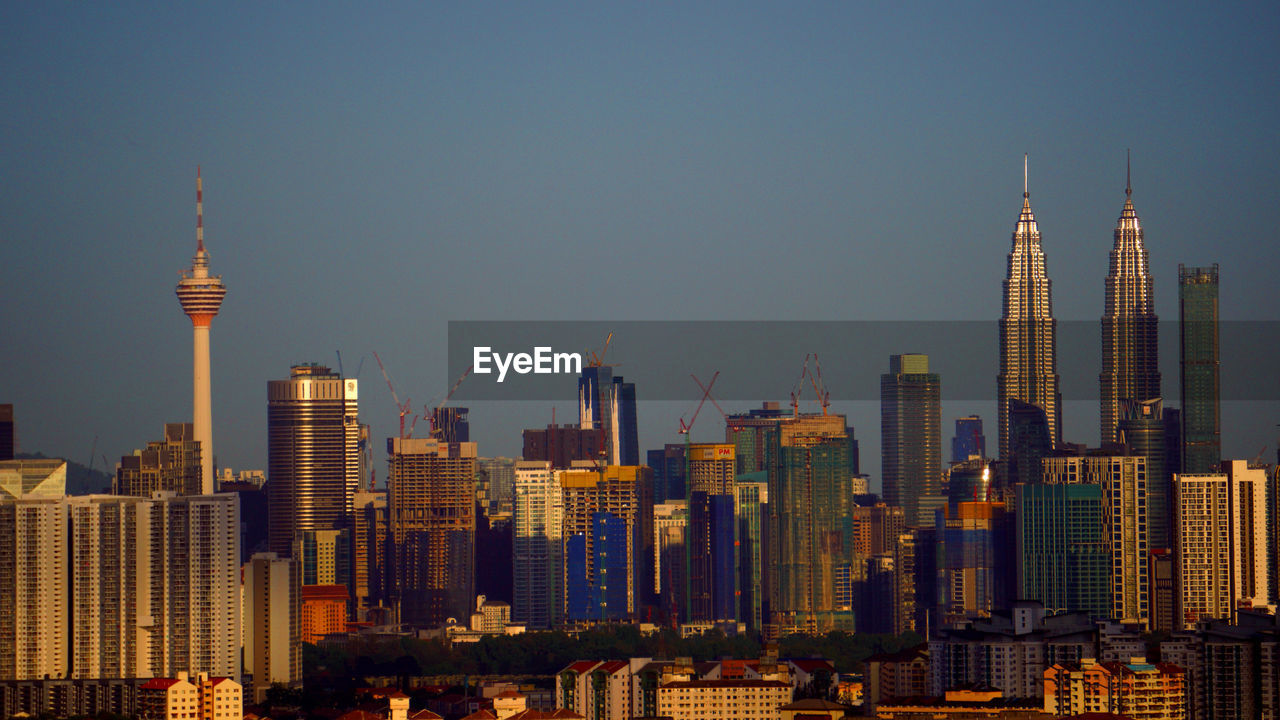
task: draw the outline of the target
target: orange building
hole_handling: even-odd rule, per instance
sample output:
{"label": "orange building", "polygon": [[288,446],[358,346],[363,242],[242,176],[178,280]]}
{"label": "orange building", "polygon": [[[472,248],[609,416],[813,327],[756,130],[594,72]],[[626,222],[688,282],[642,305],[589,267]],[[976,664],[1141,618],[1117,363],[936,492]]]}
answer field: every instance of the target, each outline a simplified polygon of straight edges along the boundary
{"label": "orange building", "polygon": [[347,625],[347,614],[349,595],[347,587],[340,585],[306,585],[301,587],[301,642],[316,644],[327,634],[345,632]]}
{"label": "orange building", "polygon": [[1183,720],[1187,717],[1185,672],[1179,667],[1168,663],[1148,664],[1145,658],[1132,658],[1129,663],[1101,662],[1086,658],[1079,663],[1057,663],[1044,671],[1044,711],[1057,716],[1086,713],[1113,713],[1139,720]]}

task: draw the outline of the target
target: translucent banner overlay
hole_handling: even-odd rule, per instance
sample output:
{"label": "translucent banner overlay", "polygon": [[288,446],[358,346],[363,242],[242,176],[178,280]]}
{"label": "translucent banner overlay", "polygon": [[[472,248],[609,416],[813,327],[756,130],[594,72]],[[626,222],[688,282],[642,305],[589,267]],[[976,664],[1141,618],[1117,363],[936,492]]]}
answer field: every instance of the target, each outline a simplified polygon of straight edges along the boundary
{"label": "translucent banner overlay", "polygon": [[[471,367],[472,371],[453,396],[453,401],[563,401],[577,397],[577,372],[535,374],[540,347],[543,369],[564,369],[565,355],[578,354],[584,368],[598,358],[616,376],[635,384],[638,401],[698,400],[702,393],[690,374],[706,383],[719,371],[712,397],[728,401],[789,400],[800,378],[806,355],[816,356],[831,401],[879,401],[881,374],[888,372],[890,355],[917,353],[929,355],[929,372],[939,374],[943,401],[994,400],[999,363],[999,324],[995,321],[877,322],[711,321],[450,321],[448,327],[448,385]],[[1220,392],[1222,401],[1280,401],[1280,321],[1232,321],[1219,323]],[[1101,326],[1099,321],[1057,322],[1057,367],[1063,401],[1098,400],[1102,359]],[[1180,323],[1170,320],[1158,324],[1159,363],[1164,397],[1175,405],[1179,399]],[[814,392],[807,378],[800,399],[812,403]],[[487,348],[477,369],[475,348]],[[506,362],[507,371],[501,383],[498,364]]]}

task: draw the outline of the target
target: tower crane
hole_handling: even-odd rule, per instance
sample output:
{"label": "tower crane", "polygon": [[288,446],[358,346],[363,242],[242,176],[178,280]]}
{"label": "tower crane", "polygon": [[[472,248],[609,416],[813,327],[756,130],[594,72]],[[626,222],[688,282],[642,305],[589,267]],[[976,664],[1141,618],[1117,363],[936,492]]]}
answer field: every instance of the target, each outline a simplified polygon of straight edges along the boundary
{"label": "tower crane", "polygon": [[424,413],[429,415],[429,421],[431,426],[430,435],[434,437],[440,434],[444,430],[438,426],[438,413],[449,401],[472,370],[474,366],[468,366],[464,372],[459,376],[441,402],[433,409],[429,410],[424,407]]}
{"label": "tower crane", "polygon": [[396,405],[399,417],[399,438],[404,439],[408,437],[412,434],[413,426],[416,425],[417,416],[415,415],[412,420],[407,435],[405,427],[405,417],[410,414],[410,401],[407,397],[403,404],[400,400],[387,371],[377,352],[375,350],[372,354],[377,362]]}

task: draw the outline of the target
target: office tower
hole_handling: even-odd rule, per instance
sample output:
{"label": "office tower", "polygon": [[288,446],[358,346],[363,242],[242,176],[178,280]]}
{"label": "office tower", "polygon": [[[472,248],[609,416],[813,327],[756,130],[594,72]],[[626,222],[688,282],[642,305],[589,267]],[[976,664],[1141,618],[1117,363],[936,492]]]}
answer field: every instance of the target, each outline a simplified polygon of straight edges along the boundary
{"label": "office tower", "polygon": [[68,507],[59,497],[29,498],[0,500],[0,572],[0,669],[0,680],[18,680],[65,676],[70,668],[66,650],[70,633],[69,550],[66,530]]}
{"label": "office tower", "polygon": [[635,466],[640,464],[639,457],[637,408],[635,384],[624,382],[622,376],[612,378],[609,406],[610,412],[609,436],[610,464],[626,466]]}
{"label": "office tower", "polygon": [[15,450],[14,413],[12,404],[0,404],[0,461],[14,460]]}
{"label": "office tower", "polygon": [[940,380],[938,374],[929,372],[927,354],[904,354],[890,356],[890,372],[881,376],[881,424],[883,491],[885,501],[891,505],[905,508],[909,524],[915,525],[927,524],[933,520],[932,510],[939,505],[938,498],[944,495],[941,486]]}
{"label": "office tower", "polygon": [[527,429],[523,431],[523,446],[522,459],[528,461],[550,461],[553,469],[569,469],[575,461],[600,462],[605,449],[605,437],[602,429],[583,429],[576,425],[560,425],[552,424],[543,429]]}
{"label": "office tower", "polygon": [[634,466],[639,464],[639,454],[635,388],[634,383],[626,383],[621,376],[613,377],[611,366],[589,366],[584,368],[579,379],[579,427],[584,430],[603,430],[605,458],[610,465]]}
{"label": "office tower", "polygon": [[351,527],[338,530],[309,530],[299,533],[292,556],[300,566],[301,581],[302,585],[349,585],[351,581],[351,550],[352,546]]}
{"label": "office tower", "polygon": [[355,493],[354,499],[352,577],[353,597],[358,620],[386,619],[389,614],[392,550],[390,539],[390,519],[386,490]]}
{"label": "office tower", "polygon": [[949,625],[977,617],[989,617],[993,610],[1008,608],[1011,576],[1014,570],[1012,517],[1007,514],[1004,502],[961,502],[954,511],[948,508],[937,514],[936,527],[938,542],[937,599],[941,623]]}
{"label": "office tower", "polygon": [[1145,401],[1121,400],[1119,404],[1120,412],[1117,428],[1117,436],[1127,455],[1142,456],[1146,459],[1147,477],[1147,525],[1150,548],[1172,548],[1170,532],[1171,520],[1170,505],[1172,470],[1166,462],[1167,442],[1165,435],[1166,424],[1162,399],[1155,398]]}
{"label": "office tower", "polygon": [[[644,466],[608,466],[601,470],[571,470],[560,473],[563,508],[562,536],[565,543],[565,590],[568,620],[620,619],[635,615],[642,591],[647,573],[642,573],[646,558],[653,552],[652,472]],[[611,577],[603,577],[596,564],[599,554],[596,548],[597,532],[606,532],[609,543],[615,546],[615,555],[610,558]],[[606,608],[598,605],[606,588],[617,594],[624,586],[626,590],[626,602],[620,606],[615,599]],[[625,567],[625,583],[616,576]],[[616,548],[622,548],[622,558],[616,557]],[[601,517],[608,514],[622,523]]]}
{"label": "office tower", "polygon": [[653,470],[655,503],[687,500],[685,444],[668,443],[661,449],[654,449],[647,451],[647,465]]}
{"label": "office tower", "polygon": [[768,500],[767,472],[758,471],[736,475],[734,480],[735,512],[737,527],[737,577],[735,584],[739,593],[738,619],[746,623],[749,630],[760,631],[764,620],[764,603],[767,593],[764,584],[764,561],[763,554],[767,546],[764,534],[766,529],[765,510]]}
{"label": "office tower", "polygon": [[997,499],[993,490],[991,466],[983,459],[975,458],[962,462],[952,464],[947,471],[947,505],[954,509],[961,501],[981,501]]}
{"label": "office tower", "polygon": [[203,495],[213,493],[213,466],[210,357],[209,350],[209,330],[213,319],[217,314],[227,291],[220,276],[210,276],[209,271],[209,255],[204,247],[202,203],[202,182],[198,167],[197,174],[197,247],[190,271],[184,273],[175,291],[185,314],[190,318],[193,330],[193,414],[194,436],[201,446],[201,486]]}
{"label": "office tower", "polygon": [[400,622],[431,627],[443,625],[450,617],[460,619],[469,616],[474,595],[475,513],[475,483],[477,448],[475,443],[442,443],[434,439],[390,438],[387,443],[390,464],[388,492],[395,561],[393,575],[396,600],[400,607]]}
{"label": "office tower", "polygon": [[798,415],[766,431],[769,463],[768,545],[767,582],[772,617],[768,621],[781,634],[794,631],[816,634],[838,629],[853,630],[853,607],[837,605],[837,575],[848,576],[854,559],[850,522],[850,443],[843,415]]}
{"label": "office tower", "polygon": [[1181,399],[1183,456],[1181,471],[1187,473],[1215,473],[1221,458],[1220,425],[1218,266],[1192,268],[1179,264],[1179,279]]}
{"label": "office tower", "polygon": [[432,410],[432,437],[442,442],[469,442],[469,409],[461,407],[438,407]]}
{"label": "office tower", "polygon": [[1005,484],[1009,486],[1018,484],[1039,482],[1042,472],[1043,459],[1053,452],[1054,446],[1047,416],[1042,407],[1014,399],[1009,401],[1007,418],[1008,426],[1008,450],[1002,457],[1005,461]]}
{"label": "office tower", "polygon": [[738,474],[765,471],[767,467],[766,458],[766,431],[776,428],[779,422],[792,417],[790,412],[781,408],[779,403],[775,401],[763,402],[761,408],[753,409],[746,413],[731,414],[726,417],[726,430],[725,441],[735,445]]}
{"label": "office tower", "polygon": [[671,500],[664,503],[654,503],[654,551],[653,555],[654,577],[653,589],[659,612],[673,622],[685,618],[687,597],[686,553],[685,548],[688,525],[688,503],[684,500]]}
{"label": "office tower", "polygon": [[736,460],[733,444],[693,444],[688,446],[689,534],[686,546],[689,585],[686,617],[693,622],[737,619],[735,576],[735,542],[736,538],[734,488]]}
{"label": "office tower", "polygon": [[360,426],[358,419],[357,379],[341,377],[326,367],[314,363],[292,366],[289,380],[267,382],[269,550],[281,557],[291,557],[295,540],[305,531],[341,529],[348,523],[353,510],[353,499],[361,479]]}
{"label": "office tower", "polygon": [[1016,485],[1016,511],[1017,598],[1038,601],[1052,614],[1086,612],[1091,618],[1104,620],[1111,618],[1111,557],[1103,527],[1103,488],[1096,484],[1036,484]]}
{"label": "office tower", "polygon": [[563,574],[562,542],[563,504],[559,480],[549,461],[521,461],[515,465],[515,501],[513,513],[513,619],[533,629],[553,629],[562,622]]}
{"label": "office tower", "polygon": [[156,491],[168,491],[183,495],[202,494],[201,474],[202,470],[201,446],[195,437],[193,423],[169,423],[164,425],[164,440],[148,443],[146,448],[122,457],[113,482],[112,494],[149,497]]}
{"label": "office tower", "polygon": [[487,515],[508,512],[512,512],[514,487],[515,469],[518,460],[504,457],[478,458],[478,482],[485,490],[482,505],[483,512]]}
{"label": "office tower", "polygon": [[1174,551],[1170,548],[1154,548],[1150,550],[1148,572],[1150,595],[1150,627],[1153,632],[1169,633],[1181,628],[1176,618],[1178,579],[1176,568]]}
{"label": "office tower", "polygon": [[1003,284],[1003,315],[1000,322],[1000,371],[998,377],[998,426],[1000,459],[1008,459],[1010,452],[1010,400],[1018,400],[1038,406],[1045,412],[1051,444],[1055,446],[1061,442],[1061,397],[1056,362],[1056,322],[1052,315],[1051,282],[1047,275],[1039,230],[1029,202],[1024,157],[1024,204],[1012,237],[1012,249],[1008,257],[1007,276]]}
{"label": "office tower", "polygon": [[856,506],[851,509],[854,552],[862,558],[893,552],[899,537],[908,526],[903,508],[878,503],[872,506]]}
{"label": "office tower", "polygon": [[300,564],[292,558],[281,558],[272,553],[261,553],[254,556],[244,568],[244,673],[252,678],[252,696],[255,703],[263,702],[269,689],[275,684],[300,688],[302,679],[300,611]]}
{"label": "office tower", "polygon": [[1123,414],[1122,403],[1129,401],[1146,401],[1161,397],[1161,380],[1158,364],[1158,323],[1154,308],[1153,281],[1148,268],[1148,255],[1140,222],[1131,199],[1132,190],[1127,176],[1124,205],[1114,232],[1114,244],[1110,254],[1109,273],[1105,280],[1104,314],[1101,319],[1102,345],[1102,363],[1100,375],[1100,443],[1118,441],[1118,424]]}
{"label": "office tower", "polygon": [[1140,456],[1091,456],[1051,457],[1043,459],[1043,482],[1047,484],[1070,484],[1083,483],[1099,485],[1102,489],[1102,517],[1104,537],[1109,555],[1110,619],[1147,625],[1149,620],[1147,497],[1147,482],[1146,459]]}
{"label": "office tower", "polygon": [[8,499],[16,499],[26,495],[53,498],[59,498],[66,494],[67,464],[64,460],[51,458],[0,461],[0,501]]}
{"label": "office tower", "polygon": [[986,458],[985,438],[982,421],[979,416],[973,415],[955,419],[955,434],[952,440],[952,453],[951,462],[963,462],[973,457]]}

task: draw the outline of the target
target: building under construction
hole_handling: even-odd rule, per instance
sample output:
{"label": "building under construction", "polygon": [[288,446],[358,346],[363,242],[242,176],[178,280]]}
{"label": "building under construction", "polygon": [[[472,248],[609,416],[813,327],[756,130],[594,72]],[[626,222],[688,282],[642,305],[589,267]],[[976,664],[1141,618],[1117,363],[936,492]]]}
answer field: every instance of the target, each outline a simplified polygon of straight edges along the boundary
{"label": "building under construction", "polygon": [[[608,466],[599,470],[568,470],[560,474],[563,503],[563,535],[565,546],[564,578],[566,613],[570,621],[623,619],[636,616],[646,575],[640,569],[648,566],[653,549],[652,470],[645,466]],[[610,553],[601,552],[596,546],[603,541],[609,542]],[[611,577],[602,571],[601,561],[605,561]],[[625,607],[619,606],[625,585]],[[653,581],[649,578],[646,586],[652,587]]]}
{"label": "building under construction", "polygon": [[475,513],[475,483],[477,448],[475,443],[445,443],[434,439],[390,438],[388,442],[389,460],[388,502],[394,561],[394,599],[402,623],[433,627],[446,623],[449,618],[461,619],[469,616],[473,601],[476,518]]}

